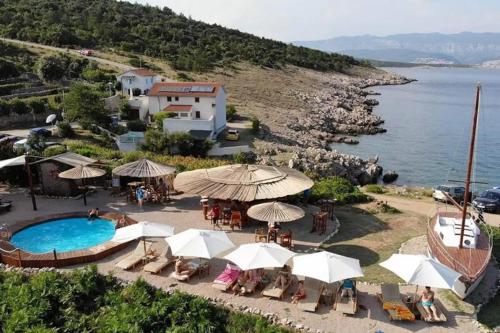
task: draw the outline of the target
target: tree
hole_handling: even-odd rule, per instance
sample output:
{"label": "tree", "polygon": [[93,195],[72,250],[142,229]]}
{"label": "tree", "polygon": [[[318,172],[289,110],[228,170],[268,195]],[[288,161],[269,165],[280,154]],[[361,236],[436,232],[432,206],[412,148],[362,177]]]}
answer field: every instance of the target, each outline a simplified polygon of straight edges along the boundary
{"label": "tree", "polygon": [[20,115],[26,114],[30,112],[30,110],[26,103],[25,102],[21,100],[16,98],[10,102],[10,109],[12,112],[17,114]]}
{"label": "tree", "polygon": [[141,147],[142,150],[148,151],[160,154],[168,154],[168,139],[167,135],[165,135],[163,131],[155,129],[150,129],[145,132],[144,142]]}
{"label": "tree", "polygon": [[102,125],[105,121],[107,114],[104,102],[100,94],[90,86],[78,83],[72,86],[65,98],[66,120],[71,121],[79,121],[84,128],[88,128],[93,124],[97,124]]}
{"label": "tree", "polygon": [[0,59],[0,79],[4,79],[18,76],[19,74],[18,70],[15,64],[9,61],[3,60],[5,59]]}
{"label": "tree", "polygon": [[46,112],[46,106],[44,102],[39,99],[31,99],[28,103],[32,113],[35,114],[42,114]]}
{"label": "tree", "polygon": [[233,119],[237,113],[236,107],[232,104],[228,104],[226,107],[226,120],[228,120],[229,121]]}
{"label": "tree", "polygon": [[40,155],[41,154],[42,154],[45,148],[45,138],[41,135],[40,135],[32,133],[28,136],[26,143],[29,152]]}
{"label": "tree", "polygon": [[42,59],[39,65],[39,72],[40,76],[43,80],[50,81],[56,81],[61,79],[65,76],[66,69],[63,62],[62,62],[60,57],[56,56],[49,56]]}
{"label": "tree", "polygon": [[133,96],[137,96],[141,95],[142,92],[140,88],[133,88],[132,91]]}

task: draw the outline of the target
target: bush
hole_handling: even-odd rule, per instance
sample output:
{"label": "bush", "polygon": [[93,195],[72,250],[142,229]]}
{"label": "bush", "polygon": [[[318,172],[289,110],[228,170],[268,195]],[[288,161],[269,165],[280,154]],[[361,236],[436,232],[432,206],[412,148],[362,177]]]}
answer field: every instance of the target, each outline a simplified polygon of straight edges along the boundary
{"label": "bush", "polygon": [[364,188],[366,192],[370,193],[381,194],[385,193],[385,188],[384,190],[383,186],[375,184],[369,184],[364,187]]}
{"label": "bush", "polygon": [[351,182],[344,178],[340,177],[334,177],[330,178],[324,178],[316,182],[315,183],[312,189],[312,194],[311,196],[313,200],[326,199],[336,199],[340,203],[354,203],[365,202],[369,201],[369,197],[365,194],[361,192],[358,188],[352,185]]}
{"label": "bush", "polygon": [[258,118],[254,117],[252,119],[252,129],[251,129],[253,134],[258,134],[260,131],[260,120]]}
{"label": "bush", "polygon": [[5,100],[1,99],[0,100],[0,116],[9,116],[11,111],[11,107],[9,102]]}
{"label": "bush", "polygon": [[42,114],[46,112],[47,111],[45,103],[42,100],[38,99],[33,99],[29,100],[28,104],[33,114]]}
{"label": "bush", "polygon": [[154,115],[154,121],[158,129],[163,129],[163,120],[168,118],[172,118],[176,117],[176,115],[175,113],[165,112],[161,112]]}
{"label": "bush", "polygon": [[25,102],[21,100],[16,98],[10,102],[10,108],[11,112],[21,115],[26,114],[30,112],[30,110],[28,106]]}
{"label": "bush", "polygon": [[142,93],[141,89],[139,88],[133,88],[132,91],[133,96],[140,96]]}
{"label": "bush", "polygon": [[49,157],[65,153],[67,150],[65,146],[59,145],[54,145],[56,146],[51,146],[44,149],[43,152],[43,156],[45,157]]}
{"label": "bush", "polygon": [[235,163],[242,164],[254,164],[256,161],[256,155],[254,152],[250,151],[248,152],[240,152],[234,155],[233,159]]}
{"label": "bush", "polygon": [[62,138],[70,138],[74,137],[75,133],[70,123],[65,121],[63,122],[59,122],[57,125],[58,131],[58,136]]}
{"label": "bush", "polygon": [[147,128],[146,124],[142,121],[140,120],[133,120],[127,122],[127,127],[129,131],[145,132]]}
{"label": "bush", "polygon": [[226,106],[226,120],[229,121],[233,120],[237,113],[236,107],[234,105],[230,104]]}
{"label": "bush", "polygon": [[[129,131],[127,127],[117,124],[115,125],[111,125],[109,129],[111,132],[117,135],[121,135],[126,133]],[[96,134],[100,134],[100,130],[99,129],[99,133],[94,133]]]}

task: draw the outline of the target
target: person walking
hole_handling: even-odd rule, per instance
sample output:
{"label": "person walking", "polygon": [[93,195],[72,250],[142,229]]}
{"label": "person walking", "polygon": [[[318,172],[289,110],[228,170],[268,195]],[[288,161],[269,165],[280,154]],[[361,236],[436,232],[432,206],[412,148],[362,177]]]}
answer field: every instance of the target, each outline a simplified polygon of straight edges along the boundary
{"label": "person walking", "polygon": [[136,197],[138,204],[139,209],[143,210],[142,204],[143,206],[144,195],[144,191],[143,187],[139,186],[138,186],[136,190]]}
{"label": "person walking", "polygon": [[214,228],[217,227],[221,230],[223,229],[219,226],[218,222],[220,218],[220,206],[218,202],[216,201],[213,206],[211,212],[212,223]]}

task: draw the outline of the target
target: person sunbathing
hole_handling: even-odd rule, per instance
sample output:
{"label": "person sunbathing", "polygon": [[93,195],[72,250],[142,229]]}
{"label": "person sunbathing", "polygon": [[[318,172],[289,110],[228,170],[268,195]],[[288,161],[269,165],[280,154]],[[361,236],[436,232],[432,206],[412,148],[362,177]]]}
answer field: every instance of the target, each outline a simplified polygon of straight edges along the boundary
{"label": "person sunbathing", "polygon": [[179,276],[190,276],[193,272],[193,270],[187,262],[186,263],[183,257],[180,257],[176,260],[175,265],[175,273]]}
{"label": "person sunbathing", "polygon": [[248,280],[248,276],[247,272],[242,273],[244,274],[240,274],[235,284],[232,289],[234,295],[244,295],[246,291],[245,289],[245,285]]}
{"label": "person sunbathing", "polygon": [[420,296],[419,301],[422,305],[427,314],[427,319],[430,320],[437,320],[438,318],[437,310],[434,304],[434,291],[431,290],[431,287],[427,286],[426,286],[424,290],[422,292]]}
{"label": "person sunbathing", "polygon": [[352,298],[354,294],[354,282],[350,279],[345,279],[342,284],[341,298],[342,297],[348,297]]}
{"label": "person sunbathing", "polygon": [[277,277],[276,278],[274,285],[275,288],[281,287],[282,290],[285,290],[291,279],[290,273],[290,269],[288,265],[284,265],[280,270]]}
{"label": "person sunbathing", "polygon": [[298,288],[296,292],[292,297],[291,303],[293,304],[297,304],[300,300],[305,298],[306,296],[304,285],[304,281],[299,281],[298,284]]}

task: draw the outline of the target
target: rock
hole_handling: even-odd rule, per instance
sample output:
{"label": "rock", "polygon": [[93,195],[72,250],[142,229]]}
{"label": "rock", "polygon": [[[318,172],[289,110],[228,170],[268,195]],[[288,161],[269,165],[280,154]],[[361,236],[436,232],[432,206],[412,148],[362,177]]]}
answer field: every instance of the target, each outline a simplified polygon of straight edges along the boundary
{"label": "rock", "polygon": [[383,175],[382,179],[384,183],[391,183],[397,180],[397,179],[399,175],[394,171],[389,171]]}

